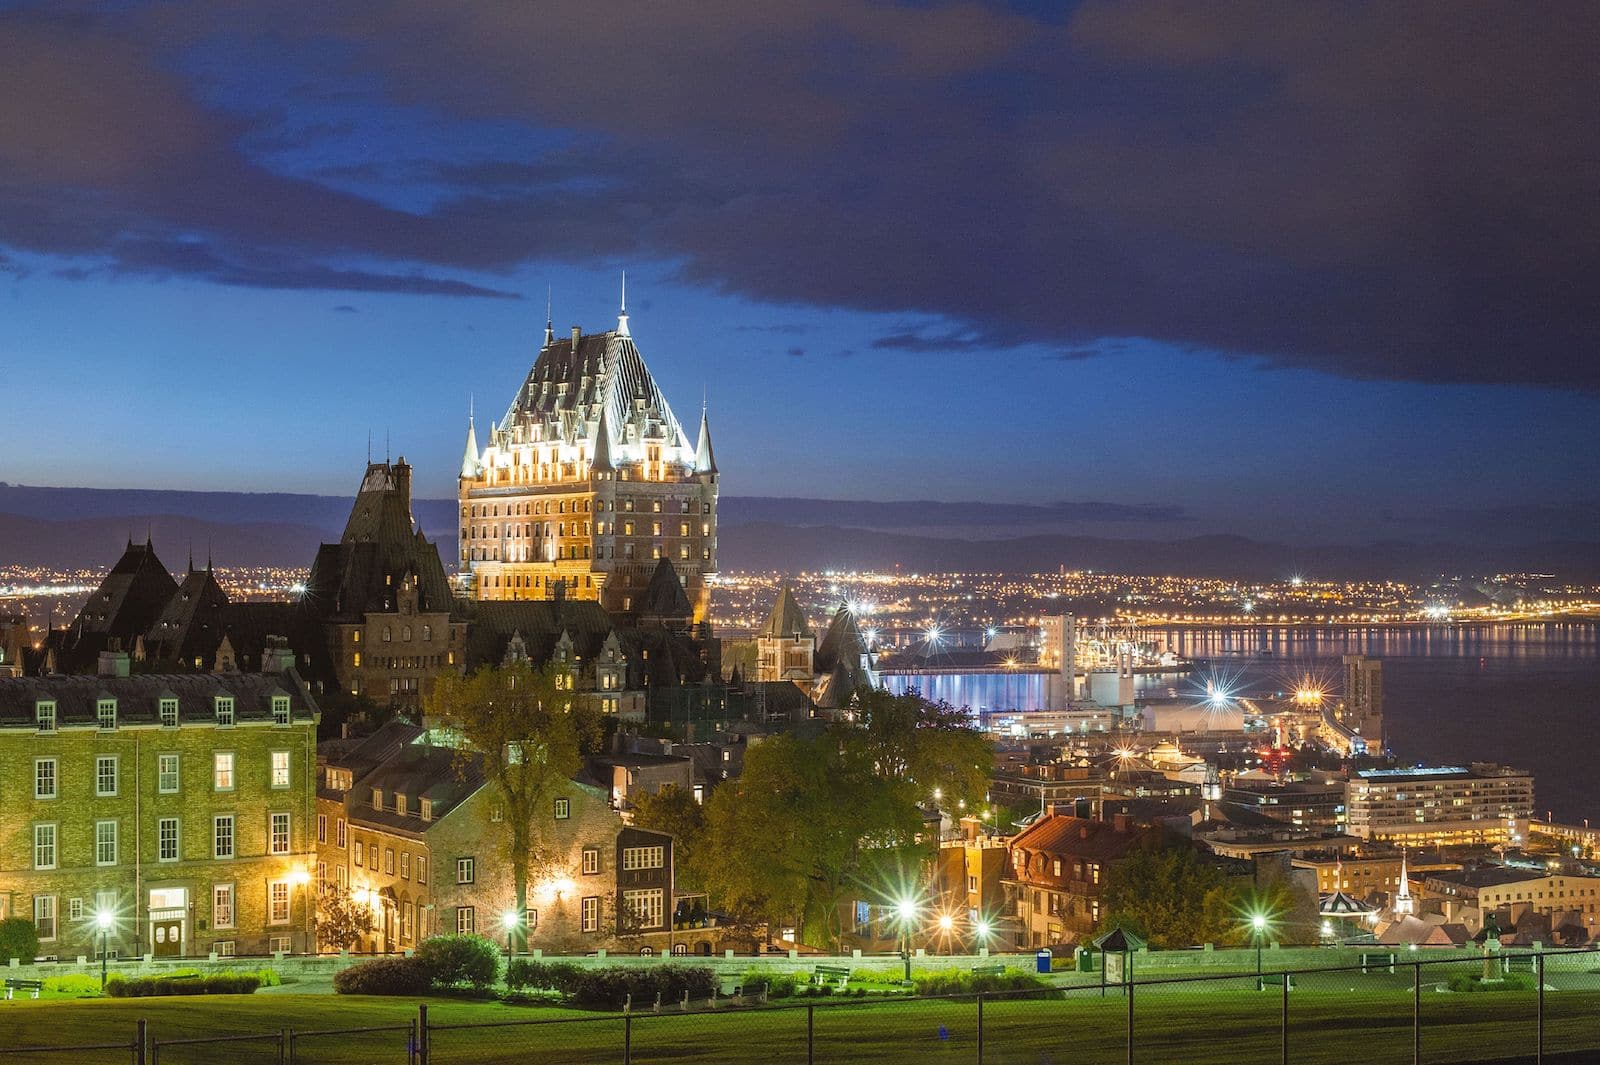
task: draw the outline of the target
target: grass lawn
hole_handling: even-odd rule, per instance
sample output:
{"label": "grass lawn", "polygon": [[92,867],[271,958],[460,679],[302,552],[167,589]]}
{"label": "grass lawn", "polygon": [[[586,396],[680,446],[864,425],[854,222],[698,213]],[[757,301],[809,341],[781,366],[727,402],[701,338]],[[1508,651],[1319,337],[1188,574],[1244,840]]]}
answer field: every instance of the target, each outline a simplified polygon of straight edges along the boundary
{"label": "grass lawn", "polygon": [[[413,1000],[277,994],[154,999],[0,1003],[0,1046],[131,1039],[136,1018],[148,1018],[153,1038],[406,1024],[417,1014]],[[1281,991],[1261,991],[1230,985],[1170,985],[1141,990],[1134,998],[1138,1061],[1232,1065],[1279,1061]],[[473,1029],[438,1028],[432,1033],[433,1065],[621,1061],[625,1025],[620,1017],[572,1010],[438,999],[429,1001],[434,1025],[532,1020],[540,1023]],[[817,1061],[971,1063],[977,1060],[976,1008],[971,1000],[817,1000],[813,1016]],[[1384,978],[1343,986],[1299,986],[1290,996],[1290,1056],[1296,1063],[1411,1062],[1412,991],[1407,980]],[[1063,1000],[988,999],[984,1011],[985,1062],[995,1065],[1123,1065],[1128,1001],[1117,994],[1079,993]],[[777,1005],[763,1009],[634,1015],[630,1032],[633,1062],[799,1064],[806,1060],[806,1009]],[[1435,1062],[1482,1060],[1533,1053],[1535,993],[1445,994],[1429,989],[1422,996],[1424,1061]],[[1546,1050],[1600,1049],[1600,989],[1573,988],[1546,994]],[[351,1065],[407,1061],[402,1033],[304,1039],[297,1048],[300,1065]],[[226,1047],[162,1048],[162,1063],[217,1062],[240,1065],[277,1060],[274,1045],[238,1044]],[[126,1055],[73,1058],[86,1064],[128,1060]],[[65,1065],[65,1059],[26,1059],[50,1065]]]}

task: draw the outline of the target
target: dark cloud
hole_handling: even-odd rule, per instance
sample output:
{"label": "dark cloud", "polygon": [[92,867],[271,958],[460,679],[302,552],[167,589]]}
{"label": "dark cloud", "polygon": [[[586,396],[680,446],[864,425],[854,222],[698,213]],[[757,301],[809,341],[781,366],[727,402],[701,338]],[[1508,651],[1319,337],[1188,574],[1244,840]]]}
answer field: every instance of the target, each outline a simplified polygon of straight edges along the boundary
{"label": "dark cloud", "polygon": [[734,327],[736,332],[760,332],[790,335],[800,335],[814,330],[812,325],[801,323],[780,323],[782,324],[761,325],[741,324]]}
{"label": "dark cloud", "polygon": [[[183,274],[231,284],[497,294],[491,285],[437,278],[436,272],[495,273],[534,259],[590,263],[651,256],[678,263],[682,280],[778,302],[929,315],[950,325],[877,337],[874,350],[986,350],[1044,343],[1068,359],[1101,348],[1102,338],[1134,337],[1351,376],[1446,382],[1522,382],[1600,390],[1600,284],[1599,139],[1600,7],[1359,3],[1085,3],[1052,21],[966,3],[892,5],[846,0],[778,6],[711,0],[688,13],[677,5],[395,0],[379,5],[125,6],[112,15],[51,21],[19,10],[0,14],[0,245],[64,255],[113,256],[112,270]],[[502,160],[438,150],[295,166],[272,154],[364,136],[338,118],[294,123],[292,105],[219,107],[184,59],[235,50],[256,63],[314,55],[316,77],[296,90],[321,109],[339,103],[401,123],[432,113],[453,129],[480,122],[528,133],[504,138]],[[383,187],[415,186],[420,206],[399,210]],[[166,249],[148,260],[128,257],[130,240]]]}

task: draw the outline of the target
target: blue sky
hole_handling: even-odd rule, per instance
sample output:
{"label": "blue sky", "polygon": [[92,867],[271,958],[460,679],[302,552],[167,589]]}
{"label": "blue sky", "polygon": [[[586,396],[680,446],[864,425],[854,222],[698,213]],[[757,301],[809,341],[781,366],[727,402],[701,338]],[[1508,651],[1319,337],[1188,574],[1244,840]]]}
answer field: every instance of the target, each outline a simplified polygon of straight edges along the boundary
{"label": "blue sky", "polygon": [[0,478],[13,483],[350,492],[372,436],[413,460],[424,494],[450,495],[470,393],[484,414],[501,412],[534,355],[551,286],[557,327],[609,328],[626,267],[634,335],[685,422],[707,396],[727,494],[829,498],[1108,502],[1179,509],[1181,520],[1094,521],[1075,531],[1163,537],[1226,530],[1314,541],[1392,537],[1508,540],[1592,536],[1600,434],[1595,185],[1593,54],[1513,5],[1477,8],[1474,19],[1404,19],[1377,5],[1259,20],[1242,4],[1196,24],[1159,4],[1073,5],[1047,14],[1007,5],[837,3],[795,9],[623,7],[387,4],[286,20],[280,5],[0,5],[0,375],[6,393]]}

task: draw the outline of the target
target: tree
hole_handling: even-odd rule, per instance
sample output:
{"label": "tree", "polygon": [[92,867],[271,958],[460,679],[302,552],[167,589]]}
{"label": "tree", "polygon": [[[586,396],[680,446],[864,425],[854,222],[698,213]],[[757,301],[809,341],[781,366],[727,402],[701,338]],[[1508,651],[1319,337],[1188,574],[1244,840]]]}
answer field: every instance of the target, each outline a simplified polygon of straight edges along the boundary
{"label": "tree", "polygon": [[862,882],[870,857],[913,845],[922,822],[906,782],[883,776],[859,746],[846,743],[831,731],[811,741],[781,735],[749,749],[741,777],[718,788],[707,805],[705,841],[700,864],[713,899],[740,920],[793,921],[798,928],[811,928],[838,947],[843,943],[838,907],[847,890]]}
{"label": "tree", "polygon": [[930,702],[913,691],[899,696],[880,689],[859,693],[856,705],[857,725],[837,725],[838,734],[845,743],[856,746],[881,775],[912,786],[914,801],[929,801],[937,790],[947,808],[957,808],[962,803],[975,810],[987,793],[994,748],[986,736],[974,728],[967,712],[944,702]]}
{"label": "tree", "polygon": [[[604,729],[597,711],[575,701],[566,664],[555,661],[538,670],[523,662],[482,668],[466,678],[449,672],[440,675],[427,701],[427,709],[456,744],[461,771],[476,763],[494,794],[494,802],[485,805],[486,816],[494,807],[505,823],[494,834],[503,840],[513,878],[516,913],[526,914],[530,869],[551,859],[544,851],[543,829],[556,794],[580,767],[582,755],[603,743]],[[525,947],[527,931],[525,919],[510,934],[512,950]]]}
{"label": "tree", "polygon": [[37,929],[33,921],[21,916],[13,916],[0,921],[0,964],[6,964],[13,960],[17,960],[23,964],[31,964],[38,955],[39,943]]}
{"label": "tree", "polygon": [[374,927],[374,917],[371,907],[364,902],[358,902],[347,888],[343,888],[331,883],[324,883],[318,893],[315,927],[319,943],[337,950],[346,950],[356,945],[363,936],[371,933]]}
{"label": "tree", "polygon": [[666,785],[657,792],[643,794],[634,800],[633,824],[637,827],[666,833],[674,837],[674,854],[675,876],[678,887],[687,891],[704,890],[697,859],[703,844],[706,830],[705,808],[689,792],[672,785]]}
{"label": "tree", "polygon": [[1126,860],[1110,866],[1100,895],[1103,932],[1119,927],[1135,932],[1157,949],[1178,949],[1206,943],[1230,943],[1238,940],[1246,923],[1243,900],[1249,880],[1228,879],[1220,868],[1200,862],[1193,848],[1185,843],[1165,843],[1138,850]]}

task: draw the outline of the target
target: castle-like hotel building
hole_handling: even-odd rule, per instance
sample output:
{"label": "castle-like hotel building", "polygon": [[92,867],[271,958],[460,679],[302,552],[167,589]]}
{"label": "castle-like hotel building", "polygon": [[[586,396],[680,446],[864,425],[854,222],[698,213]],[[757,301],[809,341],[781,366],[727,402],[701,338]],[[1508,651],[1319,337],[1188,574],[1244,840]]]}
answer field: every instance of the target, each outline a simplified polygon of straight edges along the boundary
{"label": "castle-like hotel building", "polygon": [[464,584],[472,597],[480,600],[549,599],[559,584],[567,598],[595,599],[613,613],[639,614],[651,575],[662,558],[671,561],[693,606],[696,623],[705,619],[709,596],[707,577],[716,572],[718,474],[704,410],[697,440],[692,444],[633,343],[624,304],[615,331],[586,336],[577,328],[558,341],[548,320],[542,350],[503,418],[490,426],[482,449],[470,420],[459,480],[460,558]]}

